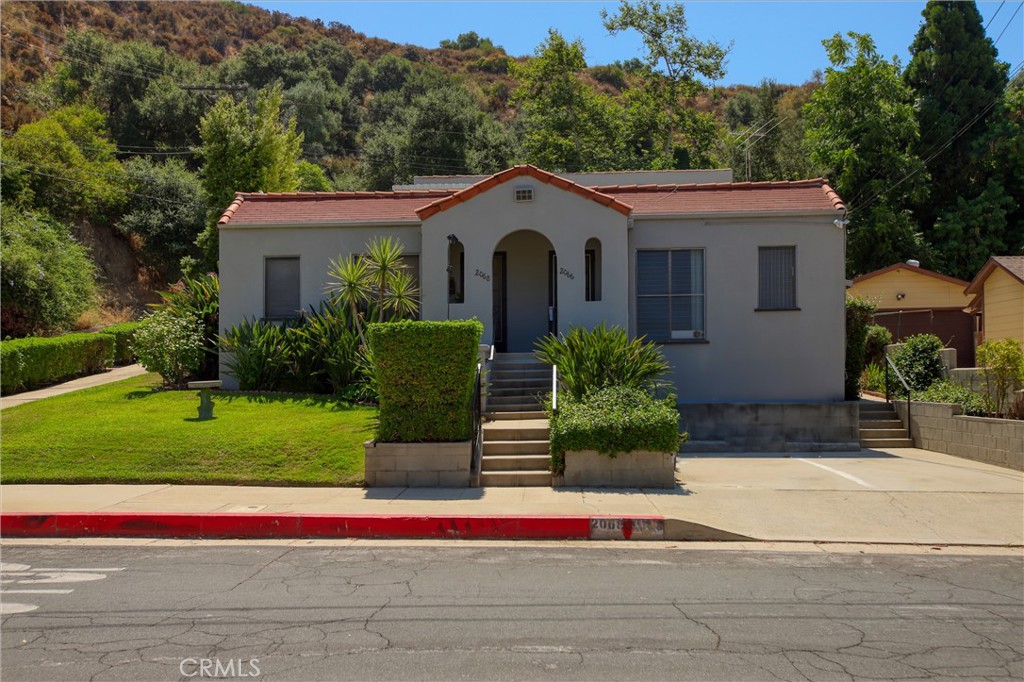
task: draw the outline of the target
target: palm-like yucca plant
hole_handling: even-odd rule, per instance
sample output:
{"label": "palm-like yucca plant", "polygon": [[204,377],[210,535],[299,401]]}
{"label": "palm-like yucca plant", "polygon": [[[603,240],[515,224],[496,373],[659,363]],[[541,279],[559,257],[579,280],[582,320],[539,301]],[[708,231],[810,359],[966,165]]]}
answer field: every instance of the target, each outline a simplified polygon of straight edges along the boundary
{"label": "palm-like yucca plant", "polygon": [[404,248],[400,241],[388,237],[371,239],[364,254],[331,261],[328,272],[329,282],[325,289],[332,297],[333,302],[345,305],[351,313],[362,345],[367,346],[363,326],[363,318],[378,321],[414,316],[419,308],[419,291],[407,270],[409,266],[403,261]]}
{"label": "palm-like yucca plant", "polygon": [[276,390],[288,374],[288,359],[285,350],[285,329],[271,322],[243,320],[241,324],[231,327],[219,340],[221,349],[226,352],[225,364],[239,383],[241,390]]}
{"label": "palm-like yucca plant", "polygon": [[611,386],[627,386],[653,392],[663,386],[662,377],[668,372],[670,367],[658,346],[642,337],[630,340],[622,327],[609,327],[603,323],[592,330],[573,326],[568,333],[558,336],[547,336],[537,341],[535,355],[543,362],[557,366],[562,387],[575,399],[581,399],[591,391]]}

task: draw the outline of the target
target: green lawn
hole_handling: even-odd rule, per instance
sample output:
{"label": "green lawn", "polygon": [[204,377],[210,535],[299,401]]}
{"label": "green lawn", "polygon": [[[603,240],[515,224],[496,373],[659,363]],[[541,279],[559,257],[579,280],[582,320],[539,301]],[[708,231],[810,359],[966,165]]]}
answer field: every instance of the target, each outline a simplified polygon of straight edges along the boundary
{"label": "green lawn", "polygon": [[322,397],[291,397],[225,393],[215,396],[215,420],[197,421],[197,391],[158,391],[156,375],[147,375],[0,411],[0,483],[177,483],[361,485],[364,473],[363,442],[369,439],[376,409],[349,405]]}

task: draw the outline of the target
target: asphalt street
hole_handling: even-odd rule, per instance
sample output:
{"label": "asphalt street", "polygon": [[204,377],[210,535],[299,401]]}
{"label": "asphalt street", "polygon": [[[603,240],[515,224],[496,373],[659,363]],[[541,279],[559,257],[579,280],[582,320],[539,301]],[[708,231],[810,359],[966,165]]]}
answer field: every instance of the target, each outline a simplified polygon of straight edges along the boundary
{"label": "asphalt street", "polygon": [[1023,679],[1024,671],[1024,562],[1019,552],[973,555],[691,550],[685,546],[649,548],[628,544],[587,547],[552,544],[463,545],[299,546],[263,545],[3,545],[0,596],[3,608],[0,671],[3,680],[166,680],[218,678],[281,680],[391,679],[552,680],[678,680]]}

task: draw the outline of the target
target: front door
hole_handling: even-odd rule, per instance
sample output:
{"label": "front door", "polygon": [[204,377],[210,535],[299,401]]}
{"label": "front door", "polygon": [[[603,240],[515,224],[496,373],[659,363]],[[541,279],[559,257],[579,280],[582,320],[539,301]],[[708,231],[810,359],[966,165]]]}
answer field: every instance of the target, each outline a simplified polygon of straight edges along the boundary
{"label": "front door", "polygon": [[557,335],[558,330],[557,315],[557,278],[558,272],[556,251],[549,251],[548,266],[548,332],[552,335]]}
{"label": "front door", "polygon": [[492,264],[492,318],[493,342],[496,352],[507,352],[508,341],[507,332],[507,282],[506,251],[494,252]]}

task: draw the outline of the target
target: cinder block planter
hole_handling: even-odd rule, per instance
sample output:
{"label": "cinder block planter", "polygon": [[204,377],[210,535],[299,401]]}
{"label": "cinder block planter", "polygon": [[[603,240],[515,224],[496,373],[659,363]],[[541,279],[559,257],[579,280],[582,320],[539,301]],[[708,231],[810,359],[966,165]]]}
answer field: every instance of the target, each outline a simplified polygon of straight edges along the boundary
{"label": "cinder block planter", "polygon": [[675,453],[666,453],[646,451],[637,451],[619,454],[613,458],[592,450],[584,451],[569,451],[565,453],[565,469],[562,484],[566,486],[672,488],[675,484]]}
{"label": "cinder block planter", "polygon": [[367,487],[468,487],[470,483],[470,474],[472,451],[472,441],[433,443],[390,443],[370,441],[364,443],[365,457],[365,479]]}

